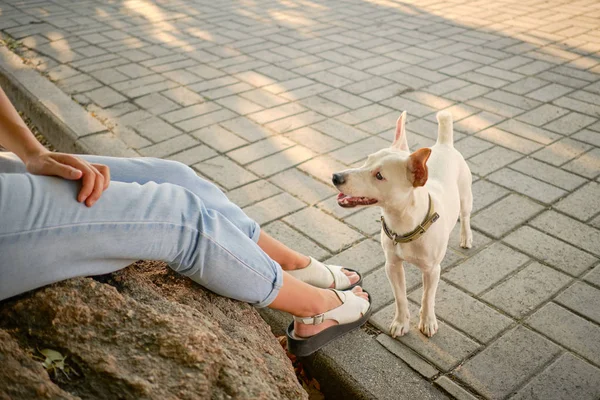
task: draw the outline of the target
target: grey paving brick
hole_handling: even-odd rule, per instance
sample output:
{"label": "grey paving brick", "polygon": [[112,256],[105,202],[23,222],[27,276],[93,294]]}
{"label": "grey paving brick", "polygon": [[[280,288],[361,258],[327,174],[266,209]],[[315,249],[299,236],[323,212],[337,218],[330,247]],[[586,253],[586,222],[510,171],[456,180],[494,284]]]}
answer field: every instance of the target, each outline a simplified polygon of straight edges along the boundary
{"label": "grey paving brick", "polygon": [[303,202],[284,192],[261,201],[245,208],[244,211],[248,216],[260,224],[264,224],[282,217],[302,208],[306,205]]}
{"label": "grey paving brick", "polygon": [[569,112],[565,109],[548,104],[545,104],[541,106],[517,117],[517,119],[523,122],[528,123],[535,126],[541,126],[562,116]]}
{"label": "grey paving brick", "polygon": [[243,97],[265,108],[269,108],[283,104],[287,102],[287,100],[281,97],[271,93],[266,90],[262,89],[257,89],[249,91],[239,94]]}
{"label": "grey paving brick", "polygon": [[163,114],[174,110],[180,107],[177,104],[157,93],[153,93],[148,95],[138,98],[134,101],[136,105],[149,112],[155,115]]}
{"label": "grey paving brick", "polygon": [[88,97],[95,103],[101,107],[109,107],[113,105],[127,100],[125,97],[120,94],[109,87],[105,86],[85,93],[87,97]]}
{"label": "grey paving brick", "polygon": [[301,163],[313,157],[316,154],[301,145],[297,145],[255,162],[247,166],[248,170],[252,171],[262,177],[269,176]]}
{"label": "grey paving brick", "polygon": [[572,286],[558,296],[555,300],[558,303],[592,320],[597,323],[600,323],[600,290],[581,282],[575,282]]}
{"label": "grey paving brick", "polygon": [[600,197],[600,184],[595,182],[590,182],[563,199],[555,205],[555,208],[567,214],[584,221],[588,220],[599,212],[600,212],[600,203],[598,200]]}
{"label": "grey paving brick", "polygon": [[221,109],[194,118],[188,119],[184,121],[176,123],[176,126],[183,130],[187,132],[193,131],[210,125],[235,118],[238,115],[228,110]]}
{"label": "grey paving brick", "polygon": [[183,108],[178,109],[174,111],[163,114],[161,117],[165,120],[170,123],[175,123],[181,121],[188,120],[194,117],[215,111],[220,109],[219,106],[211,102],[206,103],[198,104]]}
{"label": "grey paving brick", "polygon": [[[384,268],[380,267],[363,278],[362,288],[372,295],[371,301],[372,307],[375,313],[394,300],[394,296],[391,288]],[[408,270],[406,274],[407,289],[410,285],[414,286],[418,284],[418,279],[420,274],[416,274],[414,270]],[[409,267],[406,269],[415,268],[413,267]]]}
{"label": "grey paving brick", "polygon": [[529,382],[526,386],[519,390],[512,399],[518,400],[533,399],[539,400],[552,398],[557,400],[586,399],[597,399],[600,395],[600,386],[597,384],[600,380],[600,369],[597,368],[568,353],[564,353],[553,363]]}
{"label": "grey paving brick", "polygon": [[270,178],[270,181],[281,188],[306,202],[306,203],[313,204],[330,196],[337,192],[331,185],[326,185],[301,172],[297,169],[291,169],[280,173]]}
{"label": "grey paving brick", "polygon": [[493,147],[493,144],[483,140],[476,138],[472,136],[469,136],[459,141],[455,142],[455,148],[462,154],[465,159],[467,159],[483,151]]}
{"label": "grey paving brick", "polygon": [[244,145],[248,143],[247,141],[234,134],[218,125],[211,125],[213,126],[206,127],[196,131],[191,132],[192,135],[211,147],[219,151],[224,152]]}
{"label": "grey paving brick", "polygon": [[473,244],[471,249],[465,249],[460,246],[460,225],[458,222],[454,227],[450,235],[449,242],[449,247],[457,252],[462,255],[467,257],[471,256],[487,246],[487,245],[491,243],[492,239],[475,230],[471,233],[473,233]]}
{"label": "grey paving brick", "polygon": [[540,149],[540,148],[544,146],[538,143],[504,131],[495,127],[486,129],[476,134],[477,137],[487,140],[491,142],[521,153],[528,154]]}
{"label": "grey paving brick", "polygon": [[271,136],[275,133],[260,125],[255,123],[248,119],[244,117],[238,117],[221,123],[220,125],[239,136],[250,142],[252,142],[263,139],[267,137]]}
{"label": "grey paving brick", "polygon": [[544,128],[558,133],[562,135],[568,135],[572,134],[593,123],[597,121],[597,119],[576,112],[572,112],[544,126]]}
{"label": "grey paving brick", "polygon": [[497,124],[505,118],[500,116],[484,111],[483,112],[473,115],[461,120],[454,124],[454,130],[468,134],[475,133]]}
{"label": "grey paving brick", "polygon": [[380,244],[372,240],[367,239],[325,260],[327,264],[344,266],[355,270],[362,274],[366,274],[379,267],[385,262],[385,257]]}
{"label": "grey paving brick", "polygon": [[486,97],[478,97],[467,102],[468,105],[508,118],[512,118],[524,112],[524,110],[520,108],[505,104],[491,99]]}
{"label": "grey paving brick", "polygon": [[331,251],[336,252],[364,237],[363,236],[332,217],[314,208],[307,208],[284,218],[284,221],[291,225]]}
{"label": "grey paving brick", "polygon": [[[511,324],[512,320],[509,319],[473,297],[441,280],[439,284],[436,296],[436,315],[443,320],[469,335],[479,341],[485,343],[489,341]],[[419,304],[422,293],[421,288],[409,294],[409,298]]]}
{"label": "grey paving brick", "polygon": [[170,89],[163,92],[161,94],[172,100],[180,105],[186,107],[194,104],[201,103],[205,100],[201,96],[194,92],[184,87],[177,87],[179,88]]}
{"label": "grey paving brick", "polygon": [[519,326],[504,336],[463,365],[458,371],[454,373],[457,377],[471,386],[486,398],[495,399],[501,399],[508,395],[538,369],[560,352],[558,347],[543,337],[525,328]]}
{"label": "grey paving brick", "polygon": [[287,138],[291,139],[300,144],[302,144],[317,153],[326,153],[338,148],[342,147],[344,143],[332,137],[323,134],[309,127],[305,127],[285,134]]}
{"label": "grey paving brick", "polygon": [[529,98],[524,96],[518,95],[502,90],[496,90],[485,95],[486,98],[492,99],[505,104],[514,106],[519,108],[523,110],[529,110],[536,107],[540,105],[540,102]]}
{"label": "grey paving brick", "polygon": [[552,84],[543,87],[527,94],[527,96],[540,101],[545,102],[549,102],[570,92],[574,90],[569,87],[563,86],[559,84],[552,83]]}
{"label": "grey paving brick", "polygon": [[562,137],[562,136],[544,129],[520,122],[512,119],[501,122],[497,127],[508,132],[510,132],[520,136],[546,145]]}
{"label": "grey paving brick", "polygon": [[600,255],[600,231],[575,220],[553,211],[547,211],[542,214],[531,221],[531,225],[539,229],[576,246],[584,248],[596,255]]}
{"label": "grey paving brick", "polygon": [[270,235],[289,247],[303,254],[308,255],[321,260],[328,256],[329,253],[318,245],[284,223],[280,221],[276,221],[262,227],[263,230]]}
{"label": "grey paving brick", "polygon": [[227,193],[227,197],[238,206],[243,207],[280,193],[282,193],[280,189],[265,180],[259,180],[228,192]]}
{"label": "grey paving brick", "polygon": [[508,168],[504,168],[493,173],[486,178],[493,182],[494,182],[544,203],[549,204],[568,194],[568,192]]}
{"label": "grey paving brick", "polygon": [[545,163],[529,158],[524,158],[510,165],[510,168],[531,176],[535,177],[535,178],[567,190],[572,190],[584,183],[585,179]]}
{"label": "grey paving brick", "polygon": [[347,169],[347,166],[328,156],[320,156],[312,159],[299,165],[298,168],[304,171],[322,181],[328,184],[332,183],[331,182],[331,178],[333,173]]}
{"label": "grey paving brick", "polygon": [[511,194],[491,206],[480,212],[472,219],[472,226],[496,238],[500,237],[532,217],[544,209],[542,206],[524,197],[515,194]]}
{"label": "grey paving brick", "polygon": [[472,173],[482,176],[484,176],[504,166],[513,162],[522,157],[522,155],[516,152],[496,146],[495,146],[476,155],[467,161]]}
{"label": "grey paving brick", "polygon": [[444,97],[451,99],[458,102],[465,101],[481,96],[493,90],[488,87],[470,83],[468,86],[465,86],[459,89],[450,91],[450,92],[444,94]]}
{"label": "grey paving brick", "polygon": [[600,132],[596,132],[591,130],[586,129],[578,132],[570,136],[574,139],[588,143],[593,145],[596,147],[600,147]]}
{"label": "grey paving brick", "polygon": [[206,159],[211,158],[218,154],[213,150],[207,146],[203,145],[200,145],[195,147],[189,147],[185,150],[171,156],[167,159],[180,162],[190,166]]}
{"label": "grey paving brick", "polygon": [[584,277],[585,280],[599,287],[600,287],[600,265],[594,268],[591,272]]}
{"label": "grey paving brick", "polygon": [[415,352],[406,346],[393,339],[389,336],[385,334],[379,334],[376,339],[376,340],[390,352],[402,360],[412,368],[423,376],[429,379],[439,374],[439,370],[423,359]]}
{"label": "grey paving brick", "polygon": [[495,284],[506,276],[520,267],[530,260],[527,256],[497,242],[444,273],[443,277],[471,293],[478,294]]}
{"label": "grey paving brick", "polygon": [[558,343],[596,364],[600,364],[600,327],[556,304],[551,302],[544,306],[525,321],[532,327]]}
{"label": "grey paving brick", "polygon": [[237,149],[227,153],[227,156],[240,164],[244,165],[257,160],[286,149],[295,145],[294,142],[284,137],[278,136],[274,136],[255,142],[249,145]]}
{"label": "grey paving brick", "polygon": [[344,163],[349,164],[356,162],[365,158],[370,154],[380,150],[389,146],[389,142],[377,137],[371,137],[369,138],[352,144],[330,153],[332,157]]}
{"label": "grey paving brick", "polygon": [[549,82],[545,80],[539,79],[535,77],[527,77],[522,80],[511,84],[504,87],[503,90],[509,91],[509,92],[521,95],[525,94],[544,86],[549,84]]}
{"label": "grey paving brick", "polygon": [[[406,334],[393,340],[379,341],[392,352],[397,352],[397,348],[404,345],[412,349],[427,360],[443,371],[449,371],[454,367],[462,360],[478,349],[481,346],[442,321],[438,321],[438,331],[433,337],[429,338],[425,336],[418,330],[419,316],[419,307],[413,303],[409,303],[409,311],[411,315],[410,324],[410,331]],[[375,314],[370,321],[381,330],[389,335],[389,327],[395,312],[395,304],[391,304]]]}
{"label": "grey paving brick", "polygon": [[473,213],[474,213],[491,204],[495,202],[499,199],[507,195],[509,191],[499,186],[487,181],[483,180],[479,180],[472,185],[473,201]]}
{"label": "grey paving brick", "polygon": [[361,210],[348,217],[343,221],[352,226],[369,235],[376,234],[374,233],[380,232],[381,228],[380,220],[379,219],[381,215],[381,211],[379,207],[368,207],[363,210]]}
{"label": "grey paving brick", "polygon": [[198,144],[197,140],[186,134],[180,135],[150,146],[139,149],[140,155],[151,157],[165,157],[194,146]]}
{"label": "grey paving brick", "polygon": [[156,117],[151,117],[131,126],[140,134],[156,143],[172,138],[181,134],[181,131],[175,128],[171,125],[163,121]]}
{"label": "grey paving brick", "polygon": [[553,266],[571,275],[578,276],[597,261],[597,258],[565,243],[528,226],[523,226],[503,239],[503,241],[520,250],[543,262]]}
{"label": "grey paving brick", "polygon": [[551,268],[534,262],[507,280],[483,295],[482,298],[500,309],[517,318],[522,317],[546,301],[555,294],[563,287],[573,279]]}
{"label": "grey paving brick", "polygon": [[318,112],[326,116],[331,117],[341,114],[347,111],[349,109],[345,107],[333,102],[319,96],[313,96],[302,99],[299,103],[308,108]]}
{"label": "grey paving brick", "polygon": [[341,122],[337,121],[333,119],[328,119],[321,122],[315,124],[311,126],[313,128],[328,135],[333,137],[346,143],[352,143],[369,136],[367,133],[358,130]]}
{"label": "grey paving brick", "polygon": [[201,162],[192,166],[204,175],[210,178],[227,189],[232,189],[257,179],[259,178],[250,172],[247,171],[225,157],[221,156]]}
{"label": "grey paving brick", "polygon": [[473,395],[467,391],[455,382],[446,376],[441,376],[435,380],[435,383],[443,388],[447,392],[451,395],[458,400],[474,400],[478,398]]}
{"label": "grey paving brick", "polygon": [[583,154],[574,160],[564,165],[563,168],[569,171],[585,176],[589,178],[593,178],[597,177],[600,173],[600,149],[595,148]]}

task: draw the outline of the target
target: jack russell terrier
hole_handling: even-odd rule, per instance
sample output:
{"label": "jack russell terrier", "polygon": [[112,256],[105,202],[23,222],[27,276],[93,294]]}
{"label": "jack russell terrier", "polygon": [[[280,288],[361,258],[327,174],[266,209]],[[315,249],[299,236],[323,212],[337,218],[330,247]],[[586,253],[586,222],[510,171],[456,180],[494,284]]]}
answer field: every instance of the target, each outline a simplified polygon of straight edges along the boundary
{"label": "jack russell terrier", "polygon": [[452,115],[444,110],[437,114],[438,136],[436,144],[430,148],[422,148],[410,154],[405,132],[406,110],[397,121],[395,138],[391,147],[369,155],[363,166],[333,174],[332,181],[339,191],[338,204],[343,207],[351,207],[376,205],[382,208],[382,222],[381,242],[386,258],[385,269],[394,293],[396,308],[395,315],[390,327],[391,337],[402,336],[409,331],[409,313],[404,271],[404,260],[421,268],[424,287],[420,312],[419,330],[429,338],[437,332],[438,325],[434,310],[435,297],[440,275],[440,264],[445,255],[450,235],[460,214],[460,247],[468,248],[472,247],[472,234],[470,226],[470,214],[472,209],[471,172],[462,155],[454,148]]}

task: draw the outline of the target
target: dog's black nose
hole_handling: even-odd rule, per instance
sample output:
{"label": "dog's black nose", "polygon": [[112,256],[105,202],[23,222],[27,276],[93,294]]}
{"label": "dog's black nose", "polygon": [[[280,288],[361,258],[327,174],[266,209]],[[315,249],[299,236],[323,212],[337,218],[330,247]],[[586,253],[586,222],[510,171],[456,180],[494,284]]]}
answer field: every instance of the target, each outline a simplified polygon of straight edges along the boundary
{"label": "dog's black nose", "polygon": [[345,181],[345,179],[343,175],[339,173],[334,173],[332,176],[332,181],[334,185],[339,185],[344,183]]}

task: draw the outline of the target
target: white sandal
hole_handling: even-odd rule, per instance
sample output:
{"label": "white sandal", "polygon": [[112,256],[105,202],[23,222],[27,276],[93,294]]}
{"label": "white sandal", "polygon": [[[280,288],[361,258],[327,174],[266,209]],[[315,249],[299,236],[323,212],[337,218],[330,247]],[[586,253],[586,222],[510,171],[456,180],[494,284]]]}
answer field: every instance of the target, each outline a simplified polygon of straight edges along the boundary
{"label": "white sandal", "polygon": [[340,291],[332,289],[343,304],[324,313],[309,317],[293,317],[295,321],[305,324],[319,325],[327,320],[336,320],[338,324],[325,329],[313,336],[306,338],[302,338],[295,335],[294,330],[294,322],[291,323],[286,332],[288,351],[293,354],[299,357],[308,356],[321,348],[333,340],[353,330],[358,328],[367,322],[372,312],[371,302],[355,294],[351,291]]}
{"label": "white sandal", "polygon": [[[362,278],[361,274],[354,270],[336,265],[328,265],[320,262],[312,257],[309,257],[311,261],[307,267],[300,269],[285,271],[298,279],[313,286],[323,288],[330,288],[331,284],[334,283],[334,288],[340,290],[347,290],[359,285],[362,283]],[[350,272],[356,273],[359,277],[359,281],[353,284],[351,284],[350,280],[342,270],[342,268]]]}

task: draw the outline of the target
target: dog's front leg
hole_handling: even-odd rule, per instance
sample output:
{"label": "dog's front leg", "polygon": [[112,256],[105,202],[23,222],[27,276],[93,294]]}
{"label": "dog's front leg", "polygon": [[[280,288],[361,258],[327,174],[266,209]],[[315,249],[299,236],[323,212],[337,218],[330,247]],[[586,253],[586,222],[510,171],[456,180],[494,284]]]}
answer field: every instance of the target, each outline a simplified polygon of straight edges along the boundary
{"label": "dog's front leg", "polygon": [[410,314],[408,308],[408,302],[406,294],[406,287],[403,261],[395,256],[392,261],[386,258],[385,270],[394,293],[396,307],[395,316],[390,327],[390,333],[392,337],[401,336],[409,332],[410,327]]}
{"label": "dog's front leg", "polygon": [[437,331],[438,325],[434,310],[435,302],[435,297],[440,276],[441,266],[438,264],[426,270],[422,274],[424,287],[423,292],[420,314],[419,329],[422,333],[431,338]]}

